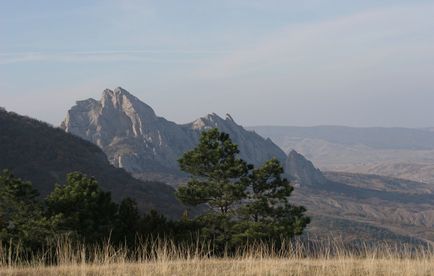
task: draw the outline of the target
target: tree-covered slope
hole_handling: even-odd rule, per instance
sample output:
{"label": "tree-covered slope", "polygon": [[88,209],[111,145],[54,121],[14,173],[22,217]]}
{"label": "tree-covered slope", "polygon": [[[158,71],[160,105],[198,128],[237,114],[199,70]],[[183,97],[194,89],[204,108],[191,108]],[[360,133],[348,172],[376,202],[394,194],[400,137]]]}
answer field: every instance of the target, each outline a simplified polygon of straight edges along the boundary
{"label": "tree-covered slope", "polygon": [[0,169],[9,169],[16,175],[25,180],[31,181],[43,197],[53,189],[55,183],[63,184],[67,173],[74,171],[79,171],[96,178],[103,189],[112,192],[113,199],[118,200],[128,196],[135,199],[142,210],[155,209],[172,217],[179,217],[183,211],[183,207],[174,196],[174,189],[165,184],[156,182],[145,182],[137,180],[122,169],[113,167],[108,161],[104,153],[95,145],[71,134],[65,133],[61,128],[54,128],[45,123],[4,110],[0,110]]}

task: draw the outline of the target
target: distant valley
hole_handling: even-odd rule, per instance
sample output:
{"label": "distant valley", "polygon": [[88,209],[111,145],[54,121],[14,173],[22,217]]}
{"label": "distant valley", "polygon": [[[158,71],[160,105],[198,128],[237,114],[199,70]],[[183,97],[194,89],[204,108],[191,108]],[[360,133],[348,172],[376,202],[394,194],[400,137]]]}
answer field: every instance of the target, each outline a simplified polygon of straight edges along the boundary
{"label": "distant valley", "polygon": [[286,152],[294,149],[313,161],[322,171],[336,171],[382,175],[387,176],[434,184],[434,132],[430,129],[386,128],[358,128],[331,126],[309,127],[285,127],[260,126],[247,128],[255,131],[264,137],[269,137]]}

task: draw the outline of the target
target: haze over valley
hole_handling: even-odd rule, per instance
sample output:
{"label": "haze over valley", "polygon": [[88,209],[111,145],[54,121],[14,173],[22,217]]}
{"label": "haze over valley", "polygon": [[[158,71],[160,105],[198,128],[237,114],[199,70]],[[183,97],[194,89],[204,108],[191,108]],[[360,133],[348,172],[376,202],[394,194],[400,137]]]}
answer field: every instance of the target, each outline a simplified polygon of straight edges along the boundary
{"label": "haze over valley", "polygon": [[294,149],[301,153],[311,160],[322,170],[374,174],[399,178],[434,184],[434,132],[428,128],[413,129],[409,128],[357,128],[333,126],[305,127],[284,127],[261,126],[247,128],[255,131],[265,137],[269,137],[286,152]]}

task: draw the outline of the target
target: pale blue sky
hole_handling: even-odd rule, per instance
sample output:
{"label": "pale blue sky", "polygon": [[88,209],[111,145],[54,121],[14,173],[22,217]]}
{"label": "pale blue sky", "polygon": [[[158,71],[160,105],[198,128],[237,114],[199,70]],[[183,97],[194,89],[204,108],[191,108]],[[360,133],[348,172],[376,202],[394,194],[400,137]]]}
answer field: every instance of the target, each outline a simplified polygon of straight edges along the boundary
{"label": "pale blue sky", "polygon": [[0,106],[58,125],[68,109],[77,100],[92,97],[98,99],[105,88],[123,87],[153,107],[158,114],[179,123],[186,123],[213,111],[220,114],[231,113],[235,120],[244,125],[319,125],[326,124],[360,126],[434,126],[434,1],[313,0],[297,1],[288,0],[262,1],[253,0],[141,1],[128,0],[120,1],[0,0]]}

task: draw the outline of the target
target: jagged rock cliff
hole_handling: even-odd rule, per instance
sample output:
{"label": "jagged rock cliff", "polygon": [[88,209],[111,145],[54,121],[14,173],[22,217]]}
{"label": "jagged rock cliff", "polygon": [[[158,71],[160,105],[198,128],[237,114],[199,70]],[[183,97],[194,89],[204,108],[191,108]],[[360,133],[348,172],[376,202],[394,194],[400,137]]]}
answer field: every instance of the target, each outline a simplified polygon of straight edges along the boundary
{"label": "jagged rock cliff", "polygon": [[173,172],[177,171],[177,159],[187,149],[194,147],[196,138],[192,132],[181,127],[174,123],[157,116],[151,107],[142,102],[122,88],[117,88],[113,91],[106,89],[100,101],[90,99],[83,101],[78,101],[76,105],[69,110],[66,118],[60,126],[66,131],[90,141],[101,147],[107,155],[111,163],[117,167],[124,168],[132,173],[155,172],[161,172],[166,171]]}
{"label": "jagged rock cliff", "polygon": [[[272,158],[276,158],[283,162],[286,158],[285,153],[269,139],[265,139],[254,132],[245,130],[242,126],[238,125],[228,113],[225,120],[217,115],[218,114],[212,113],[193,122],[184,126],[192,130],[201,131],[212,128],[217,128],[221,131],[229,134],[232,140],[238,145],[242,158],[255,165],[260,165]],[[200,136],[198,132],[196,136]]]}
{"label": "jagged rock cliff", "polygon": [[[119,87],[114,90],[106,89],[99,101],[92,99],[80,101],[68,111],[66,118],[61,125],[64,130],[94,143],[103,149],[111,163],[117,167],[123,168],[137,176],[145,179],[172,180],[181,174],[177,161],[183,153],[195,147],[198,141],[201,131],[212,128],[217,128],[229,134],[233,141],[240,147],[240,156],[248,162],[257,166],[272,158],[276,158],[289,166],[287,171],[293,174],[291,178],[313,185],[315,181],[321,180],[320,172],[314,169],[305,171],[305,167],[295,167],[303,164],[297,156],[291,154],[287,157],[285,153],[269,139],[265,139],[254,132],[245,130],[242,126],[238,125],[228,113],[224,119],[213,113],[198,119],[188,124],[180,125],[157,116],[152,108],[144,103],[124,89]],[[309,172],[316,172],[313,177],[308,176]]]}
{"label": "jagged rock cliff", "polygon": [[292,150],[289,154],[285,164],[285,169],[287,174],[288,174],[295,179],[296,184],[301,185],[312,186],[316,186],[326,184],[328,180],[327,180],[319,169],[315,168],[311,161],[307,160],[305,157],[294,150]]}

